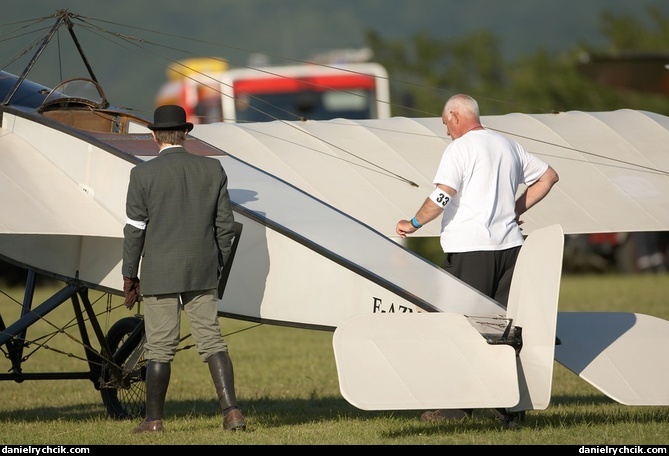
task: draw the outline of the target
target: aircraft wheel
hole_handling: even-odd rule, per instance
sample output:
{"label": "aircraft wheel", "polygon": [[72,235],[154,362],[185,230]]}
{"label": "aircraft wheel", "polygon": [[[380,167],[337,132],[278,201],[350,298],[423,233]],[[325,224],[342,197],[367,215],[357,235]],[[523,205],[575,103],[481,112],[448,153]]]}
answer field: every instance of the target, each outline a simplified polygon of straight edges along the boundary
{"label": "aircraft wheel", "polygon": [[143,319],[135,317],[126,317],[116,322],[110,329],[107,335],[107,341],[113,355],[113,362],[105,363],[102,367],[102,375],[100,389],[101,395],[109,416],[115,419],[133,419],[144,416],[146,389],[145,385],[146,371],[146,361],[144,357],[144,350],[145,336]]}

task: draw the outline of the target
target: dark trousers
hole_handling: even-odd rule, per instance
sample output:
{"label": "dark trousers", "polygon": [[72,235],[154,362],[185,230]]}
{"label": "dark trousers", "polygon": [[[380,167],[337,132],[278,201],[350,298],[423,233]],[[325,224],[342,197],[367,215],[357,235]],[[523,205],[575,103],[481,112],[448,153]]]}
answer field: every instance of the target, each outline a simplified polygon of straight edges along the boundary
{"label": "dark trousers", "polygon": [[519,246],[510,249],[494,251],[478,251],[446,254],[443,268],[448,272],[474,288],[498,302],[506,308],[515,264],[521,247]]}

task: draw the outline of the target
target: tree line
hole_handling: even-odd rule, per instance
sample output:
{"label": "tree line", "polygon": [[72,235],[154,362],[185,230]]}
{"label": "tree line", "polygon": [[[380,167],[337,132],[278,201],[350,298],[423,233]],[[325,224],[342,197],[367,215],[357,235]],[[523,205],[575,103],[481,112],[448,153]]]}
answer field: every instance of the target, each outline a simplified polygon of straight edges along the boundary
{"label": "tree line", "polygon": [[374,60],[385,66],[390,76],[392,111],[394,116],[421,117],[438,117],[447,98],[456,93],[468,93],[479,101],[482,115],[494,115],[512,112],[545,113],[574,110],[589,111],[607,111],[625,108],[651,111],[662,114],[669,114],[669,93],[660,94],[602,86],[584,75],[580,68],[584,55],[632,53],[663,53],[669,51],[669,17],[654,7],[648,7],[647,13],[651,20],[650,28],[639,19],[629,15],[616,15],[606,12],[601,13],[601,31],[608,43],[604,48],[597,48],[587,43],[581,43],[556,55],[541,49],[530,55],[522,56],[512,61],[505,61],[500,53],[499,39],[485,29],[446,41],[432,37],[426,32],[417,33],[409,39],[386,39],[374,31],[367,31],[365,40],[374,53]]}

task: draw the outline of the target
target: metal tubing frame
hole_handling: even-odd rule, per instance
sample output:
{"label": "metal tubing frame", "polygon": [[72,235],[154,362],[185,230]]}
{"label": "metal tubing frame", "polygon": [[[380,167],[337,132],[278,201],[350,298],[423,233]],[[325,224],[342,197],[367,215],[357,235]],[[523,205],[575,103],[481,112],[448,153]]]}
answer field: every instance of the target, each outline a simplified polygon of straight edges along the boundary
{"label": "metal tubing frame", "polygon": [[[0,346],[5,346],[12,365],[12,373],[0,373],[0,380],[12,380],[18,383],[28,380],[90,379],[98,390],[99,388],[102,366],[105,360],[112,360],[111,351],[88,297],[88,288],[74,281],[68,282],[66,286],[32,310],[36,281],[36,272],[28,270],[21,313],[21,317],[7,328],[0,315]],[[26,373],[22,372],[23,356],[23,351],[26,346],[26,337],[28,328],[69,299],[72,301],[78,328],[84,345],[89,368],[88,372],[46,372]],[[85,323],[84,313],[81,308],[83,303],[85,312],[93,328],[94,333],[100,344],[100,352],[95,351],[92,347]]]}

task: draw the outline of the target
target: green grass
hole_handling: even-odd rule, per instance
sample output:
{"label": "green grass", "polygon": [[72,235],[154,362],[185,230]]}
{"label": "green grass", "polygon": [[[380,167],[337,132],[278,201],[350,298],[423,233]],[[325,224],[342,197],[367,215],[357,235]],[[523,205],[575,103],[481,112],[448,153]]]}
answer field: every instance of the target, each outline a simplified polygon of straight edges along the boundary
{"label": "green grass", "polygon": [[[113,420],[107,416],[99,393],[89,380],[32,380],[19,383],[4,380],[0,385],[0,444],[59,444],[82,445],[111,444],[212,444],[296,445],[349,444],[377,445],[488,444],[517,445],[540,444],[635,444],[666,445],[669,441],[669,407],[624,406],[608,398],[559,364],[555,365],[551,405],[545,410],[528,412],[520,430],[505,430],[489,410],[477,410],[472,419],[462,422],[435,424],[419,422],[421,411],[368,412],[354,408],[340,395],[332,346],[332,333],[262,325],[222,318],[223,331],[227,336],[235,367],[237,396],[248,423],[248,431],[243,433],[221,432],[221,420],[207,366],[201,362],[194,349],[180,350],[175,361],[166,407],[165,432],[159,435],[135,435],[130,432],[138,421]],[[560,310],[630,311],[649,314],[669,320],[669,275],[575,275],[562,278]],[[54,337],[37,339],[40,349],[33,345],[25,350],[24,372],[66,372],[86,369],[79,343],[62,333]],[[46,317],[50,324],[40,322],[29,329],[28,339],[32,340],[68,323],[74,314],[67,302]],[[100,316],[104,330],[120,318],[131,315],[121,304],[121,298],[103,295],[93,306],[99,313],[110,307],[109,316]],[[21,307],[6,296],[0,296],[0,308],[5,325],[10,325],[17,317]],[[37,293],[36,302],[54,290],[43,286]],[[8,294],[16,300],[22,301],[22,291],[14,290]],[[5,358],[0,364],[1,372],[7,372],[11,366]],[[183,345],[192,345],[190,337]],[[71,328],[67,333],[79,335]]]}

